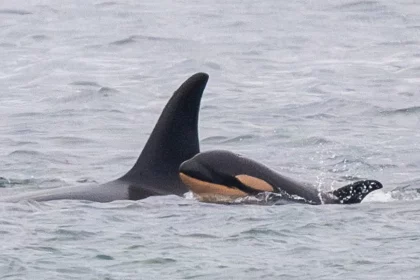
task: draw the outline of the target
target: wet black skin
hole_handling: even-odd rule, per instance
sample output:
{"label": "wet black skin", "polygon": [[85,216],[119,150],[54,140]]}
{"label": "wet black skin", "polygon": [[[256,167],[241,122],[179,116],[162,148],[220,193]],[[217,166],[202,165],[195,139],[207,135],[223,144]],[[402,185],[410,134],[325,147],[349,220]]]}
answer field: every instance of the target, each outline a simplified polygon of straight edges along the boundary
{"label": "wet black skin", "polygon": [[[250,195],[256,195],[258,191],[244,184],[234,177],[243,174],[263,180],[272,186],[277,194],[283,199],[287,199],[291,201],[312,204],[346,204],[359,203],[364,199],[366,195],[375,190],[382,188],[382,184],[374,180],[367,180],[359,181],[330,192],[322,192],[313,186],[296,181],[280,174],[264,165],[253,160],[228,151],[217,150],[200,153],[180,165],[180,172],[196,179],[206,182],[213,183],[231,188],[233,187],[245,192]],[[250,188],[253,191],[246,191]]]}

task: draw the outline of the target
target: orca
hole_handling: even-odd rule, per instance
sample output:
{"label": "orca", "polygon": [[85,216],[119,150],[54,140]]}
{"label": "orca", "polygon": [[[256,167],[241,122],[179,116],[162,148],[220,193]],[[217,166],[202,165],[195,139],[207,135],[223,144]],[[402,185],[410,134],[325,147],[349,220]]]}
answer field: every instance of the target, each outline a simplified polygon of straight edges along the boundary
{"label": "orca", "polygon": [[200,153],[180,165],[179,172],[180,178],[201,201],[208,202],[231,203],[240,198],[252,196],[257,196],[263,193],[270,194],[265,197],[267,204],[303,203],[316,205],[321,204],[348,204],[359,203],[372,191],[382,188],[382,184],[374,180],[366,180],[358,181],[335,190],[327,192],[320,191],[313,186],[295,181],[287,177],[282,175],[262,164],[253,160],[229,151],[219,150],[215,150]]}
{"label": "orca", "polygon": [[198,127],[198,117],[201,98],[209,77],[207,73],[197,73],[185,81],[174,93],[163,110],[148,140],[134,166],[123,176],[113,181],[104,184],[89,186],[81,186],[52,189],[31,192],[2,198],[0,201],[7,202],[16,202],[24,200],[43,201],[69,199],[94,201],[99,202],[110,202],[116,200],[138,200],[157,195],[176,195],[181,196],[189,190],[181,181],[178,174],[178,170],[181,163],[199,153]]}

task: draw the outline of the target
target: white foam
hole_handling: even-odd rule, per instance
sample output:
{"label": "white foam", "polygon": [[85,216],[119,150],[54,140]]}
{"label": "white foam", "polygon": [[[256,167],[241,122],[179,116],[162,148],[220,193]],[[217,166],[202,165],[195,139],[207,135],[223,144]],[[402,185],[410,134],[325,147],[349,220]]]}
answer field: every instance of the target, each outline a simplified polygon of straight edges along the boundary
{"label": "white foam", "polygon": [[183,195],[185,199],[190,200],[196,200],[196,198],[193,192],[189,191]]}
{"label": "white foam", "polygon": [[392,197],[392,196],[391,192],[385,192],[382,190],[378,190],[371,193],[363,199],[361,203],[374,202],[387,202],[396,200]]}
{"label": "white foam", "polygon": [[370,193],[362,202],[362,203],[369,202],[382,202],[399,201],[403,201],[420,200],[420,194],[417,190],[399,191],[392,191],[386,192],[382,190],[377,190],[377,191]]}

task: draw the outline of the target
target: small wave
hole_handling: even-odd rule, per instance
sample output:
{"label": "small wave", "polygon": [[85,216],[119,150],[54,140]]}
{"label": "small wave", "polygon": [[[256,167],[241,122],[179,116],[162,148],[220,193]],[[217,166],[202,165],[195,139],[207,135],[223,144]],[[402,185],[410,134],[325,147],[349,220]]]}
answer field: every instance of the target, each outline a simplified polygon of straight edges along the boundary
{"label": "small wave", "polygon": [[51,239],[54,240],[68,241],[71,240],[80,240],[87,239],[96,235],[96,233],[92,231],[81,230],[67,229],[62,228],[57,230],[56,230],[53,238]]}
{"label": "small wave", "polygon": [[17,46],[17,44],[13,43],[6,42],[2,42],[1,44],[0,42],[0,47],[7,48],[16,48]]}
{"label": "small wave", "polygon": [[117,2],[109,1],[105,1],[107,2],[103,2],[95,4],[95,6],[99,7],[103,7],[114,6],[118,4]]}
{"label": "small wave", "polygon": [[[355,165],[359,166],[361,165],[368,168],[372,170],[381,170],[382,167],[379,165],[373,165],[366,162],[361,159],[357,158],[352,159],[350,158],[345,158],[341,160],[333,164],[332,163],[333,168],[328,170],[333,172],[337,172],[344,171],[343,169],[347,170],[347,167],[351,165]],[[338,166],[343,166],[343,168],[339,168],[335,168]]]}
{"label": "small wave", "polygon": [[105,87],[101,87],[98,91],[98,93],[103,94],[105,96],[109,96],[109,95],[114,93],[118,93],[118,90],[114,89],[115,88]]}
{"label": "small wave", "polygon": [[220,64],[212,62],[206,62],[205,65],[206,66],[210,68],[211,69],[216,70],[220,70],[222,68]]}
{"label": "small wave", "polygon": [[246,230],[242,232],[241,233],[241,234],[255,236],[268,235],[272,235],[274,236],[279,235],[284,236],[284,234],[280,233],[280,232],[265,228],[251,228],[253,229]]}
{"label": "small wave", "polygon": [[[418,42],[416,41],[410,40],[406,40],[402,41],[398,40],[399,41],[390,41],[382,42],[378,43],[378,45],[389,46],[405,46],[414,45],[414,46],[418,45]],[[386,82],[391,83],[395,80],[387,79]]]}
{"label": "small wave", "polygon": [[384,110],[379,113],[384,115],[388,116],[390,115],[405,114],[405,115],[412,114],[416,114],[420,113],[420,106],[411,106],[413,107],[399,108],[401,109],[388,110]]}
{"label": "small wave", "polygon": [[207,144],[224,143],[222,142],[226,141],[227,137],[221,136],[209,136],[211,137],[207,137],[201,140],[201,143]]}
{"label": "small wave", "polygon": [[184,42],[184,40],[176,38],[163,37],[153,36],[133,35],[123,39],[114,41],[108,44],[111,45],[117,46],[130,44],[135,43],[139,41],[160,41],[165,42],[180,43]]}
{"label": "small wave", "polygon": [[166,258],[156,257],[158,258],[154,258],[148,259],[143,261],[143,263],[148,264],[165,264],[172,263],[176,262],[176,260],[171,258]]}
{"label": "small wave", "polygon": [[114,258],[112,256],[101,254],[95,256],[96,259],[105,260],[114,260]]}
{"label": "small wave", "polygon": [[403,201],[412,200],[420,200],[420,189],[412,189],[414,190],[400,191],[391,191],[391,197],[395,200],[405,200]]}
{"label": "small wave", "polygon": [[214,105],[210,105],[206,104],[208,105],[203,105],[201,108],[201,110],[210,109],[218,109],[218,107]]}
{"label": "small wave", "polygon": [[10,153],[9,152],[9,156],[26,156],[30,157],[39,156],[43,154],[37,151],[31,150],[16,150]]}
{"label": "small wave", "polygon": [[399,95],[411,97],[415,95],[414,94],[413,92],[404,91],[402,92],[398,92]]}
{"label": "small wave", "polygon": [[236,20],[234,21],[225,23],[223,26],[228,27],[240,27],[248,25],[246,24],[248,23],[242,20]]}
{"label": "small wave", "polygon": [[313,136],[315,137],[310,137],[303,140],[303,143],[311,145],[315,145],[328,144],[333,142],[327,139],[328,138]]}
{"label": "small wave", "polygon": [[48,246],[38,246],[40,247],[34,246],[29,246],[30,249],[38,251],[42,251],[50,253],[55,253],[60,252],[60,250],[56,248]]}
{"label": "small wave", "polygon": [[[355,168],[360,169],[364,169],[381,171],[381,172],[388,169],[398,168],[398,166],[394,164],[383,164],[379,163],[371,164],[359,159],[350,160],[344,159],[339,162],[329,165],[330,167],[326,170],[333,173],[340,173],[347,172],[352,169]],[[345,181],[360,180],[365,179],[367,178],[362,178],[360,177],[347,174],[342,174],[339,178]]]}
{"label": "small wave", "polygon": [[25,112],[23,113],[15,113],[10,116],[15,117],[24,117],[22,118],[29,117],[27,118],[42,116],[45,114],[41,112]]}
{"label": "small wave", "polygon": [[214,239],[218,238],[218,236],[210,234],[200,233],[193,233],[191,234],[181,235],[179,236],[185,237],[189,237],[203,239]]}
{"label": "small wave", "polygon": [[[98,90],[95,90],[91,88],[84,88],[86,89],[79,90],[75,93],[72,93],[68,95],[60,97],[60,98],[55,100],[55,102],[62,102],[66,103],[69,102],[90,102],[98,98],[99,97],[107,97],[111,95],[109,94],[111,91],[106,92]],[[99,88],[101,88],[100,85]]]}
{"label": "small wave", "polygon": [[45,35],[41,35],[43,34],[39,35],[32,35],[31,38],[37,41],[43,41],[49,39],[49,37]]}
{"label": "small wave", "polygon": [[416,189],[418,190],[398,190],[386,191],[380,190],[373,192],[366,197],[362,202],[362,203],[371,202],[384,202],[403,201],[407,201],[420,200],[420,189]]}
{"label": "small wave", "polygon": [[32,179],[11,179],[3,177],[0,177],[0,188],[7,188],[12,187],[16,185],[24,185],[33,184],[34,180]]}
{"label": "small wave", "polygon": [[81,178],[76,181],[78,183],[84,183],[82,184],[86,183],[93,184],[97,184],[99,183],[95,180],[90,178]]}
{"label": "small wave", "polygon": [[382,5],[377,1],[371,1],[365,0],[367,1],[358,1],[342,4],[334,7],[336,8],[334,9],[351,11],[358,12],[368,12],[370,11],[377,12],[381,11],[386,10],[386,6]]}
{"label": "small wave", "polygon": [[97,113],[110,112],[114,113],[125,114],[126,113],[122,111],[117,109],[104,109],[96,108],[98,109],[92,108],[78,108],[74,109],[65,109],[52,112],[48,113],[48,117],[66,117],[66,116],[70,117],[86,113]]}
{"label": "small wave", "polygon": [[416,178],[405,182],[401,184],[402,185],[397,187],[392,191],[406,191],[419,190],[420,192],[420,179],[418,178]]}
{"label": "small wave", "polygon": [[98,83],[90,81],[75,81],[71,83],[70,84],[70,85],[83,86],[97,87],[101,87],[102,86],[98,84]]}
{"label": "small wave", "polygon": [[302,117],[302,116],[306,118],[313,116],[330,118],[343,117],[344,115],[353,116],[363,114],[370,113],[372,105],[360,101],[348,99],[343,97],[337,98],[329,98],[325,100],[317,101],[304,104],[289,104],[283,108],[283,112],[293,118]]}
{"label": "small wave", "polygon": [[12,188],[20,186],[33,186],[42,185],[46,187],[56,187],[65,185],[65,182],[60,179],[54,178],[36,178],[16,179],[12,178],[0,177],[0,188]]}
{"label": "small wave", "polygon": [[21,146],[34,145],[38,144],[38,142],[28,141],[17,141],[15,142],[10,144],[10,146]]}
{"label": "small wave", "polygon": [[[346,183],[348,182],[352,182],[361,180],[366,179],[358,176],[352,175],[343,175],[338,177],[340,178],[338,179],[342,179],[338,181],[340,182],[344,182]],[[335,168],[334,170],[330,170],[328,171],[337,172],[337,171]]]}
{"label": "small wave", "polygon": [[180,43],[186,41],[181,39],[175,38],[166,37],[150,36],[135,36],[139,39],[147,40],[152,41],[159,41],[172,42],[176,43],[176,42]]}
{"label": "small wave", "polygon": [[62,136],[58,137],[46,137],[43,139],[50,140],[51,140],[66,144],[72,144],[77,145],[86,144],[95,143],[95,141],[90,139],[86,138],[71,136]]}
{"label": "small wave", "polygon": [[0,14],[4,14],[19,15],[29,15],[33,13],[28,11],[23,10],[11,9],[0,9]]}
{"label": "small wave", "polygon": [[16,129],[10,134],[19,135],[31,135],[42,134],[42,131],[37,130],[29,128],[24,128],[26,129]]}
{"label": "small wave", "polygon": [[332,114],[324,113],[317,113],[319,114],[314,114],[305,116],[305,118],[310,119],[322,120],[325,119],[331,119],[336,118],[336,116]]}
{"label": "small wave", "polygon": [[123,39],[111,42],[111,43],[108,44],[112,45],[123,45],[130,44],[136,42],[135,38],[137,37],[135,36],[130,36],[130,37]]}
{"label": "small wave", "polygon": [[313,136],[311,137],[310,137],[296,141],[291,141],[289,142],[289,146],[295,147],[308,146],[319,146],[327,144],[334,143],[326,138],[317,136]]}
{"label": "small wave", "polygon": [[44,153],[33,150],[15,150],[8,155],[12,158],[16,158],[26,160],[30,162],[33,162],[35,158],[39,161],[41,161],[59,164],[63,164],[67,165],[70,164],[69,158],[76,158],[78,157],[74,155],[70,155],[62,152],[57,152]]}
{"label": "small wave", "polygon": [[243,135],[239,136],[236,136],[238,137],[231,138],[222,142],[222,143],[226,144],[231,143],[236,143],[241,142],[246,140],[250,140],[256,138],[254,135]]}

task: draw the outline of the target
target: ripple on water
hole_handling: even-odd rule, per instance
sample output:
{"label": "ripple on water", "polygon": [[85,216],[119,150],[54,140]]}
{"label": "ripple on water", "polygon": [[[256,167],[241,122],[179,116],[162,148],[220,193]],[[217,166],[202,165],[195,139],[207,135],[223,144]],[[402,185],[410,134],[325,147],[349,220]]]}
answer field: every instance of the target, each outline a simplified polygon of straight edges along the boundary
{"label": "ripple on water", "polygon": [[106,1],[104,2],[96,3],[95,6],[102,7],[111,7],[117,5],[118,5],[118,3],[113,1]]}
{"label": "ripple on water", "polygon": [[201,143],[206,144],[211,144],[222,143],[226,141],[227,137],[223,136],[212,136],[205,138],[200,141]]}
{"label": "ripple on water", "polygon": [[116,46],[131,44],[136,42],[136,36],[133,35],[123,39],[111,42],[110,45],[118,45]]}
{"label": "ripple on water", "polygon": [[44,41],[50,39],[47,35],[42,34],[38,34],[36,35],[32,35],[31,38],[32,38],[36,41]]}
{"label": "ripple on water", "polygon": [[55,230],[52,235],[49,239],[49,242],[59,242],[88,240],[96,236],[98,232],[94,231],[81,230],[71,229],[60,228],[56,230]]}
{"label": "ripple on water", "polygon": [[39,157],[45,155],[45,154],[38,151],[32,150],[16,150],[12,152],[7,156],[20,157]]}
{"label": "ripple on water", "polygon": [[113,88],[109,87],[101,87],[98,91],[98,93],[105,95],[103,96],[108,96],[112,94],[118,93],[119,91]]}
{"label": "ripple on water", "polygon": [[222,142],[224,144],[232,144],[242,142],[244,142],[258,138],[256,135],[248,134],[244,134],[246,135],[242,135],[231,138]]}
{"label": "ripple on water", "polygon": [[53,136],[55,137],[46,137],[42,139],[51,140],[57,143],[59,143],[65,145],[77,145],[88,144],[97,143],[95,140],[87,138],[82,137],[70,136],[63,136],[57,137]]}
{"label": "ripple on water", "polygon": [[32,13],[33,12],[25,11],[27,10],[9,9],[0,9],[0,14],[13,15],[31,15]]}
{"label": "ripple on water", "polygon": [[387,10],[387,9],[386,5],[382,5],[379,1],[372,1],[367,0],[363,1],[352,1],[342,4],[336,6],[333,8],[342,11],[360,12],[364,13],[369,12],[382,12]]}
{"label": "ripple on water", "polygon": [[101,254],[97,255],[96,254],[95,258],[101,260],[114,260],[114,258],[112,256]]}
{"label": "ripple on water", "polygon": [[177,234],[180,236],[185,237],[189,237],[201,239],[212,239],[219,238],[218,236],[210,234],[200,233],[193,233],[191,234]]}
{"label": "ripple on water", "polygon": [[123,39],[114,41],[109,43],[109,45],[120,46],[127,45],[135,43],[148,41],[153,42],[158,42],[179,43],[186,43],[187,41],[182,39],[166,37],[153,36],[137,35],[132,35],[128,37]]}
{"label": "ripple on water", "polygon": [[287,146],[290,147],[296,147],[313,146],[317,147],[323,145],[334,144],[335,142],[324,137],[317,136],[314,136],[310,137],[303,137],[303,139],[296,140],[294,139],[286,143]]}
{"label": "ripple on water", "polygon": [[142,261],[143,264],[154,265],[164,265],[172,263],[175,263],[178,262],[174,259],[170,258],[156,257],[157,258],[152,258]]}
{"label": "ripple on water", "polygon": [[75,81],[69,84],[72,85],[81,86],[94,87],[99,87],[99,88],[102,86],[97,83],[92,81]]}
{"label": "ripple on water", "polygon": [[383,115],[387,116],[398,115],[407,115],[416,114],[416,115],[420,113],[420,106],[412,106],[408,107],[402,108],[390,110],[384,110],[380,111],[380,114]]}

